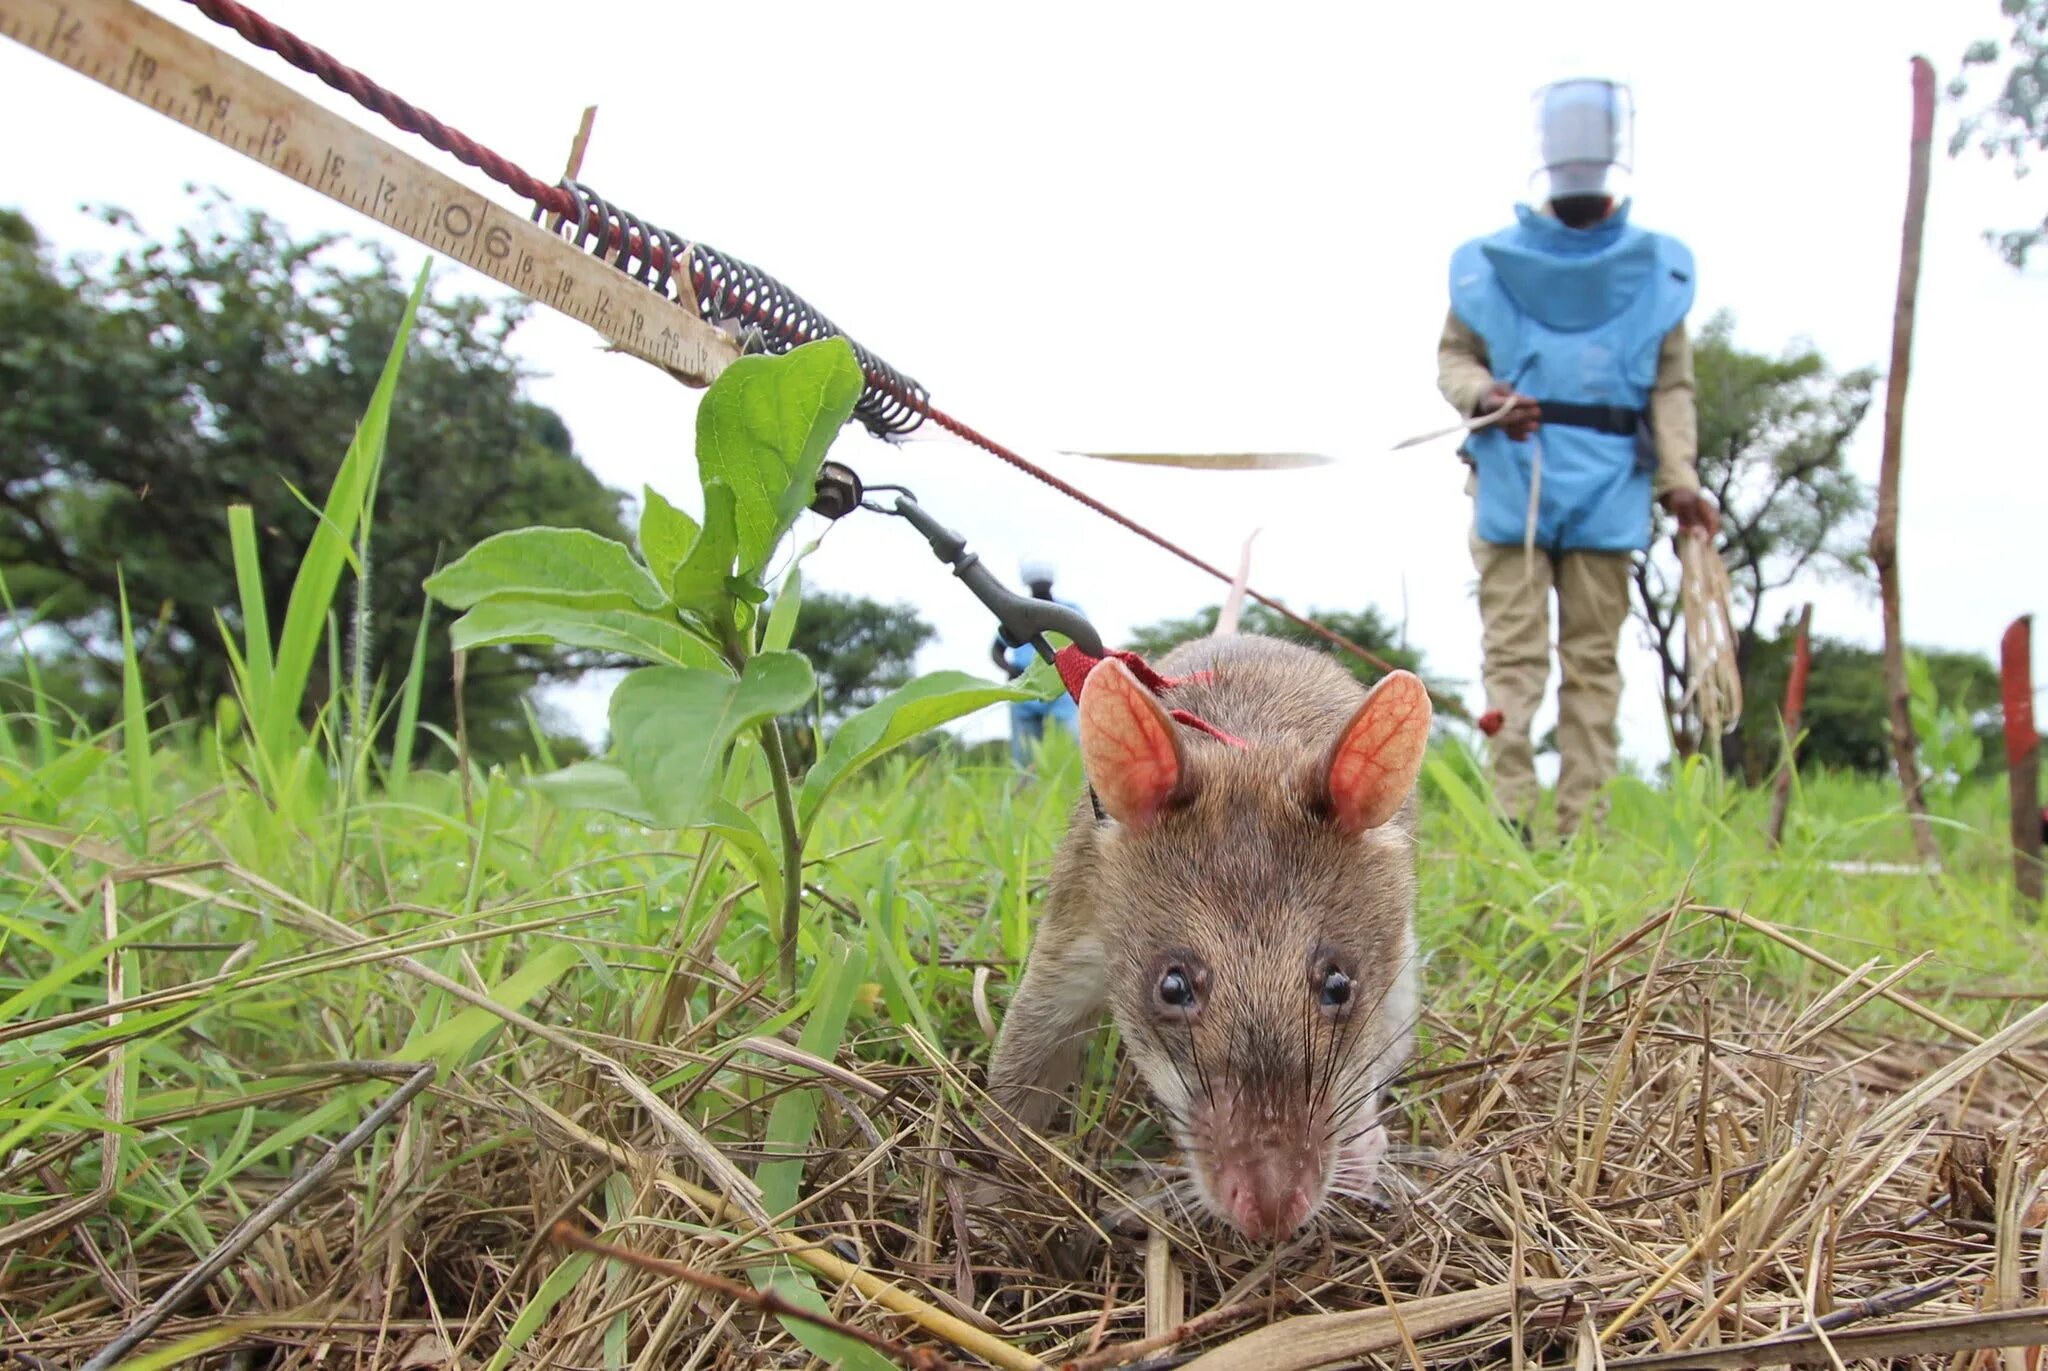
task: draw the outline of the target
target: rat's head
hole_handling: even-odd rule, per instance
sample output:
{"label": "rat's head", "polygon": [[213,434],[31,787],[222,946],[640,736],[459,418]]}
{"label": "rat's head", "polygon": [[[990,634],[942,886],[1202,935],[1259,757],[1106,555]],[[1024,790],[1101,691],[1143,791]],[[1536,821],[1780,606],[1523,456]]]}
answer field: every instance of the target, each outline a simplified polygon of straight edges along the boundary
{"label": "rat's head", "polygon": [[1376,1115],[1380,1094],[1408,1053],[1414,1014],[1414,789],[1427,742],[1432,709],[1419,679],[1403,671],[1382,679],[1346,724],[1305,753],[1278,746],[1241,749],[1182,731],[1121,664],[1111,659],[1091,672],[1080,701],[1080,736],[1087,774],[1107,819],[1097,833],[1097,901],[1104,910],[1112,1009],[1128,1051],[1184,1149],[1201,1199],[1252,1238],[1277,1239],[1294,1232],[1334,1190],[1360,1192],[1371,1182],[1386,1141]]}

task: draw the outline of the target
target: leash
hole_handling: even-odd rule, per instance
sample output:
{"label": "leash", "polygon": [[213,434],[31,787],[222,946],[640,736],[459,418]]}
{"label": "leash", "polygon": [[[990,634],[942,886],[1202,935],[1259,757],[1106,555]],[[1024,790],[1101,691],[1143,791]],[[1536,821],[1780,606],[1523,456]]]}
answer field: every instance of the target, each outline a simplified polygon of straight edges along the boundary
{"label": "leash", "polygon": [[[820,468],[810,509],[835,522],[858,509],[902,518],[925,536],[935,556],[954,569],[954,573],[997,619],[1000,641],[1013,648],[1029,644],[1045,660],[1053,664],[1067,693],[1078,703],[1090,673],[1108,659],[1118,661],[1153,695],[1162,699],[1177,687],[1212,679],[1212,673],[1197,672],[1185,677],[1165,677],[1134,652],[1106,649],[1092,625],[1077,609],[1010,590],[967,546],[965,540],[926,511],[907,488],[898,485],[868,486],[843,462],[827,462]],[[1177,723],[1234,747],[1247,748],[1246,742],[1184,708],[1169,708],[1166,713]],[[896,496],[888,506],[871,501],[867,495],[887,491]],[[1058,632],[1070,641],[1055,651],[1045,635]]]}
{"label": "leash", "polygon": [[[644,357],[691,386],[706,386],[738,353],[741,336],[779,353],[828,336],[845,338],[862,366],[866,382],[854,413],[877,438],[898,439],[930,421],[1220,581],[1232,580],[1224,571],[933,406],[924,387],[865,348],[788,287],[751,264],[653,225],[570,178],[551,184],[236,0],[188,0],[201,14],[314,77],[401,130],[417,135],[535,205],[530,224],[129,0],[0,0],[0,33],[308,186],[591,326],[620,349]],[[1303,629],[1384,673],[1393,663],[1253,588],[1246,593]],[[1439,700],[1438,707],[1454,717],[1467,717],[1456,700]],[[1245,456],[1225,454],[1217,465],[1257,465]]]}
{"label": "leash", "polygon": [[1475,415],[1445,428],[1412,436],[1393,445],[1390,451],[1398,451],[1435,441],[1455,434],[1466,433],[1487,427],[1501,420],[1514,403],[1512,397],[1497,409],[1483,415]]}
{"label": "leash", "polygon": [[[1539,517],[1543,459],[1541,439],[1533,431],[1527,440],[1532,447],[1529,497],[1526,510],[1523,542],[1525,578],[1533,580],[1537,530]],[[1391,451],[1399,451],[1431,442],[1453,435],[1474,432],[1499,423],[1514,405],[1516,399],[1512,396],[1493,411],[1475,415],[1441,429],[1412,436],[1393,445]]]}

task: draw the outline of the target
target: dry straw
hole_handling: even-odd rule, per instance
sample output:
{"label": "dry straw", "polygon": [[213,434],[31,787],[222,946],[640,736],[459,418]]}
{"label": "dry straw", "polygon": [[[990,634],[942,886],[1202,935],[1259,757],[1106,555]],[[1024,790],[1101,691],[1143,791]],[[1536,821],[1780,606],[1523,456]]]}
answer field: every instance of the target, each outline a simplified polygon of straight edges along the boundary
{"label": "dry straw", "polygon": [[[1844,966],[1750,913],[1689,905],[1663,910],[1572,960],[1540,1005],[1427,1016],[1424,1052],[1401,1085],[1397,1179],[1388,1204],[1334,1207],[1280,1252],[1254,1250],[1155,1192],[1165,1179],[1141,1101],[1127,1074],[1105,1079],[1085,1100],[1086,1127],[1041,1140],[992,1127],[971,1066],[916,1034],[861,1044],[825,1063],[778,1037],[717,1040],[723,1005],[664,1043],[631,1043],[517,1014],[429,973],[402,947],[378,947],[245,871],[189,868],[117,870],[105,890],[154,888],[295,922],[346,959],[379,955],[394,984],[432,983],[505,1020],[508,1045],[417,1100],[400,1144],[357,1154],[343,1180],[308,1195],[153,1342],[205,1334],[286,1365],[485,1366],[517,1326],[525,1341],[501,1365],[665,1367],[804,1365],[787,1309],[730,1292],[770,1252],[809,1272],[835,1320],[909,1365],[1250,1368],[1261,1371],[1333,1366],[1700,1367],[1892,1359],[1976,1369],[1959,1351],[2048,1340],[2042,1289],[2048,1006],[2021,1006],[2007,1025],[1980,1038],[1914,997],[1912,967]],[[4,1307],[47,1312],[14,1342],[51,1365],[84,1362],[195,1263],[183,1240],[160,1234],[132,1277],[45,1259],[5,1268]],[[757,1195],[704,1182],[753,1169],[771,1102],[792,1088],[822,1092],[820,1129],[793,1213],[761,1214]],[[1734,952],[1762,938],[1805,957],[1815,989],[1798,1004],[1764,998]],[[192,1218],[224,1235],[277,1190],[252,1177],[201,1201]],[[21,1252],[50,1258],[84,1215],[15,1232]],[[991,1173],[1013,1184],[1001,1210],[968,1211],[970,1184]],[[574,1252],[548,1239],[558,1222],[634,1259]],[[8,837],[38,851],[89,845],[76,836],[17,827]],[[683,1068],[717,1068],[693,1097],[653,1085]],[[2,1185],[63,1162],[46,1154],[6,1159]],[[752,1005],[761,988],[728,979],[725,1002]],[[103,1020],[125,1012],[119,982],[109,982]],[[395,1307],[397,1287],[429,1296]]]}

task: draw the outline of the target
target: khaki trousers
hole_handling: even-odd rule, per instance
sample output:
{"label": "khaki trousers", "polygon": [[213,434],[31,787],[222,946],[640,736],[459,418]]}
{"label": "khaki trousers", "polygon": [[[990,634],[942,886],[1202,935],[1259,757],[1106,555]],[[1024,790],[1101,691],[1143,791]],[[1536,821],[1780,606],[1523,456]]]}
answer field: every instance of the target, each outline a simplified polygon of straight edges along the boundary
{"label": "khaki trousers", "polygon": [[1627,553],[1572,551],[1556,554],[1482,542],[1474,532],[1470,544],[1480,579],[1479,602],[1483,628],[1483,677],[1489,708],[1501,711],[1503,726],[1489,741],[1496,798],[1511,817],[1528,823],[1539,799],[1530,729],[1550,676],[1550,601],[1554,592],[1558,603],[1557,653],[1561,668],[1557,740],[1562,762],[1557,793],[1558,831],[1571,834],[1591,808],[1596,822],[1605,814],[1598,792],[1616,771],[1618,708],[1622,683],[1617,660],[1619,634],[1628,613],[1631,559]]}

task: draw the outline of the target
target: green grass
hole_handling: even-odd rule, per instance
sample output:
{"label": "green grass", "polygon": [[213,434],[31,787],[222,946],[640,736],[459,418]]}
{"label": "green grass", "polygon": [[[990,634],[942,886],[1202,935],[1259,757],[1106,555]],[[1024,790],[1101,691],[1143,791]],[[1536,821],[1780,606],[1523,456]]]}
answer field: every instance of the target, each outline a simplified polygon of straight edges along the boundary
{"label": "green grass", "polygon": [[[453,1174],[538,1169],[550,1146],[511,1102],[528,1096],[573,1117],[601,1090],[601,1073],[494,1013],[396,968],[401,956],[613,1057],[630,1057],[651,1086],[717,1145],[744,1159],[770,1143],[801,1153],[817,1108],[718,1058],[719,1044],[829,1017],[805,1050],[879,1073],[920,1059],[906,1029],[966,1065],[986,1052],[973,1007],[974,967],[996,967],[996,1001],[1028,946],[1033,906],[1079,780],[1072,748],[1056,743],[1038,777],[946,750],[893,760],[849,789],[813,840],[798,1002],[773,996],[778,917],[723,839],[557,809],[505,769],[460,776],[442,739],[419,740],[420,770],[356,786],[328,713],[286,753],[222,728],[145,733],[131,710],[118,738],[83,736],[35,716],[11,718],[0,800],[8,830],[0,893],[0,1226],[25,1224],[62,1197],[107,1192],[84,1224],[115,1269],[171,1270],[206,1252],[264,1191],[350,1127],[387,1087],[333,1063],[435,1060],[443,1073],[407,1123],[354,1160],[355,1199],[332,1245],[365,1260],[404,1229],[417,1198]],[[1759,840],[1766,796],[1722,792],[1705,769],[1682,774],[1669,792],[1621,782],[1607,840],[1526,854],[1485,818],[1469,758],[1446,749],[1428,772],[1421,916],[1431,1010],[1477,1024],[1525,1011],[1564,1024],[1575,1008],[1555,988],[1583,951],[1681,898],[1751,911],[1851,965],[1935,953],[1910,979],[1915,995],[1986,1029],[2012,1005],[1972,994],[2022,987],[2048,943],[2010,915],[1997,792],[1967,789],[1941,819],[1951,873],[1942,880],[1832,873],[1834,859],[1905,860],[1911,847],[1889,786],[1851,778],[1808,781],[1782,853]],[[12,1318],[60,1328],[106,1316],[101,1281],[76,1246],[44,1237],[0,1258]],[[1811,963],[1764,938],[1714,927],[1691,941],[1734,958],[1767,994],[1797,1001],[1830,983]],[[481,1348],[543,1324],[569,1273],[543,1287],[514,1279]],[[771,1215],[791,1207],[800,1175],[778,1162],[760,1168]],[[728,799],[750,809],[767,803],[757,755],[728,779]],[[476,1310],[498,1292],[479,1257],[428,1256],[471,1272]],[[530,1216],[500,1233],[491,1250],[509,1264],[532,1233]],[[114,1022],[98,1015],[114,977],[132,1008]],[[1907,1028],[1905,1016],[1878,1005],[1865,1022]]]}
{"label": "green grass", "polygon": [[[827,1214],[865,1215],[874,1266],[907,1263],[942,1288],[944,1158],[979,1107],[972,1082],[988,1047],[975,999],[978,971],[990,969],[995,1013],[1029,946],[1034,910],[1081,779],[1073,747],[1056,733],[1036,774],[1018,774],[999,753],[946,746],[888,757],[812,806],[794,991],[779,977],[781,856],[763,843],[775,802],[759,733],[740,734],[706,823],[680,833],[557,805],[529,784],[550,761],[482,771],[417,719],[419,652],[389,701],[371,695],[365,663],[327,673],[355,688],[336,700],[304,696],[315,652],[343,656],[350,577],[362,575],[383,432],[381,397],[343,463],[281,622],[262,602],[247,511],[229,518],[243,588],[239,632],[224,635],[238,690],[209,720],[166,724],[141,696],[125,606],[120,620],[130,668],[118,725],[94,735],[44,698],[34,673],[0,737],[0,1343],[30,1339],[48,1355],[97,1344],[131,1317],[121,1272],[153,1294],[352,1128],[389,1089],[395,1063],[434,1062],[435,1086],[213,1287],[209,1307],[315,1325],[342,1318],[357,1349],[442,1335],[492,1367],[539,1355],[653,1366],[719,1330],[687,1300],[661,1306],[620,1267],[550,1251],[548,1221],[572,1217],[620,1247],[667,1245],[817,1311],[845,1307],[846,1293],[777,1249],[804,1237],[824,1151],[874,1161],[834,1181]],[[1664,788],[1618,782],[1606,835],[1527,853],[1493,820],[1473,757],[1446,742],[1425,772],[1421,918],[1426,1006],[1464,1045],[1569,1033],[1582,1006],[1566,992],[1592,950],[1676,905],[1742,910],[1853,967],[1893,968],[1926,952],[1903,988],[1959,1022],[1985,1032],[2011,1017],[2048,944],[2010,908],[2002,791],[1978,785],[1940,802],[1945,876],[1846,875],[1831,862],[1912,860],[1893,786],[1842,776],[1806,780],[1781,851],[1761,840],[1768,795],[1729,789],[1704,765],[1681,769]],[[1669,955],[1731,962],[1758,1000],[1805,1004],[1840,980],[1780,941],[1689,908]],[[1094,1054],[1075,1144],[1097,1160],[1152,1139],[1095,1125],[1131,1115],[1108,1043]],[[789,1336],[834,1364],[875,1364],[875,1354],[788,1317]],[[1858,1027],[1928,1037],[1927,1024],[1882,1001],[1858,1010]],[[717,1212],[677,1187],[719,1178],[747,1212]],[[383,759],[358,743],[370,721],[396,719],[398,746]],[[915,1096],[929,1106],[907,1142],[886,1103]],[[853,1073],[823,1089],[810,1062]]]}

